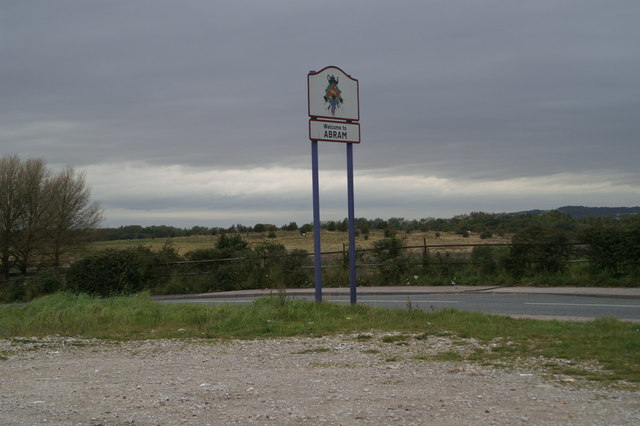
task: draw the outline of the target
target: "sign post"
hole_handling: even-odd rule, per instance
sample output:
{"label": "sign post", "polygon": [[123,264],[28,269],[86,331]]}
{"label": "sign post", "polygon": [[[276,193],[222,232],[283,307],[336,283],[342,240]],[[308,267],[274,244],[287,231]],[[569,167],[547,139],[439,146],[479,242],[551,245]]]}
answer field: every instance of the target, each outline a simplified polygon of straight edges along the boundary
{"label": "sign post", "polygon": [[314,255],[315,267],[314,271],[315,279],[315,300],[318,302],[322,301],[322,280],[321,257],[320,230],[319,196],[319,183],[318,160],[318,141],[312,141],[312,175],[313,197],[313,217],[314,229],[313,233],[314,237]]}
{"label": "sign post", "polygon": [[338,67],[328,66],[317,72],[311,70],[308,75],[308,95],[309,137],[312,143],[312,168],[315,276],[315,298],[317,302],[322,301],[322,276],[320,232],[319,191],[318,166],[318,141],[339,142],[346,143],[347,170],[348,211],[349,256],[350,296],[350,304],[356,304],[356,261],[353,162],[353,143],[360,143],[359,106],[359,81],[353,78]]}
{"label": "sign post", "polygon": [[353,173],[353,144],[346,144],[347,162],[347,176],[348,198],[348,223],[349,245],[350,285],[350,304],[356,304],[356,257],[355,234],[354,192]]}

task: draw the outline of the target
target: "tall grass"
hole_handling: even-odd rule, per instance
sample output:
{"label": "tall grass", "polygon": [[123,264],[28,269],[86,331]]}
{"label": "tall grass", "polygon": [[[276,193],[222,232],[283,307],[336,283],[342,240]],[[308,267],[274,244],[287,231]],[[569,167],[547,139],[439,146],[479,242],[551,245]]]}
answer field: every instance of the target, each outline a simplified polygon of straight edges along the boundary
{"label": "tall grass", "polygon": [[[230,305],[210,306],[187,304],[160,305],[145,294],[104,299],[68,293],[58,293],[40,298],[25,306],[0,306],[0,338],[58,335],[112,339],[185,338],[255,338],[295,336],[319,336],[338,333],[365,333],[375,331],[389,331],[413,334],[422,338],[431,335],[448,335],[457,338],[472,338],[486,344],[482,349],[456,355],[457,359],[478,362],[508,364],[522,359],[539,358],[548,359],[548,366],[557,366],[557,372],[612,382],[623,380],[640,386],[640,326],[611,319],[600,319],[588,322],[538,321],[452,310],[428,311],[375,308],[361,305],[349,306],[288,300],[280,296],[261,298],[247,306]],[[601,367],[601,373],[581,367],[594,363]],[[568,360],[571,367],[567,369],[555,360]]]}

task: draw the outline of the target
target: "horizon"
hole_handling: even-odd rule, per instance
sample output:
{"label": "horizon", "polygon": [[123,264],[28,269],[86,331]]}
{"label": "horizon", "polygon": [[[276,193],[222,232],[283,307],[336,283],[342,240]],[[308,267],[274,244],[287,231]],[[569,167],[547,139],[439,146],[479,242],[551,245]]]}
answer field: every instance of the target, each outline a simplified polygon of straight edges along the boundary
{"label": "horizon", "polygon": [[[407,221],[434,220],[442,219],[449,220],[464,216],[468,216],[477,213],[492,215],[509,215],[542,213],[552,211],[561,211],[561,209],[570,208],[599,209],[640,209],[640,205],[634,206],[592,206],[568,205],[550,209],[533,209],[524,211],[512,212],[499,212],[473,211],[466,213],[462,213],[447,217],[430,217],[410,218],[402,216],[378,217],[371,218],[357,215],[356,219],[374,220],[379,219],[387,221],[393,218],[399,218]],[[254,227],[259,224],[268,225],[273,225],[279,228],[284,227],[292,223],[296,223],[298,227],[308,224],[312,224],[312,221],[302,222],[291,220],[282,223],[259,221],[251,224],[238,222],[226,224],[224,226],[216,225],[205,225],[199,224],[188,226],[173,225],[164,223],[161,224],[157,223],[145,225],[138,223],[132,223],[113,226],[100,226],[96,229],[110,229],[131,226],[151,227],[156,226],[165,226],[183,230],[188,230],[196,227],[227,229],[233,226],[239,225],[249,227]],[[346,217],[338,219],[331,219],[321,220],[322,225],[331,222],[341,222],[349,219]],[[630,213],[633,214],[640,214],[640,213]]]}

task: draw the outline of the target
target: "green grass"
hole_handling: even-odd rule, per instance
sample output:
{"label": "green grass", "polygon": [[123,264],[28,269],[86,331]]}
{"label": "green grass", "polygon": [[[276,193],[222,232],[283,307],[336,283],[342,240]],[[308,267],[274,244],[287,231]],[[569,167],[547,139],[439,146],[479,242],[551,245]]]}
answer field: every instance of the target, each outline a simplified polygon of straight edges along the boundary
{"label": "green grass", "polygon": [[26,306],[0,306],[0,338],[27,338],[50,335],[75,336],[106,339],[189,338],[245,339],[296,336],[319,336],[340,333],[354,333],[356,340],[370,340],[373,332],[393,333],[382,339],[381,344],[402,344],[413,339],[427,340],[430,336],[449,336],[456,340],[472,338],[483,345],[467,351],[463,345],[454,345],[455,349],[430,358],[431,360],[475,362],[494,365],[512,365],[523,360],[542,360],[537,364],[548,372],[611,383],[622,381],[640,388],[640,325],[605,318],[587,322],[542,321],[450,310],[434,312],[391,310],[360,305],[349,306],[289,300],[276,296],[259,299],[247,306],[230,305],[206,306],[187,304],[159,305],[145,294],[104,299],[66,293],[58,293],[35,300]]}

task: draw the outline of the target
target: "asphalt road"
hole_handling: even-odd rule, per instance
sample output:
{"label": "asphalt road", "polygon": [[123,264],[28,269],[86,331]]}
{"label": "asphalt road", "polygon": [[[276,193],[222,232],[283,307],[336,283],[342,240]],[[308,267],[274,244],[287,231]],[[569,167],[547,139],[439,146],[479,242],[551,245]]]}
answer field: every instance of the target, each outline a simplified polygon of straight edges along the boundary
{"label": "asphalt road", "polygon": [[[365,294],[358,296],[357,303],[388,308],[410,308],[433,311],[449,308],[487,313],[503,314],[518,317],[550,318],[573,320],[579,320],[609,317],[640,322],[640,299],[623,297],[600,297],[576,295],[538,294],[452,293],[448,294]],[[160,303],[182,303],[219,304],[224,303],[247,304],[259,296],[236,296],[228,297],[218,294],[211,297],[200,297],[161,300]],[[332,303],[349,304],[349,295],[324,295],[323,301]],[[288,296],[288,298],[314,301],[314,296],[310,294]]]}

